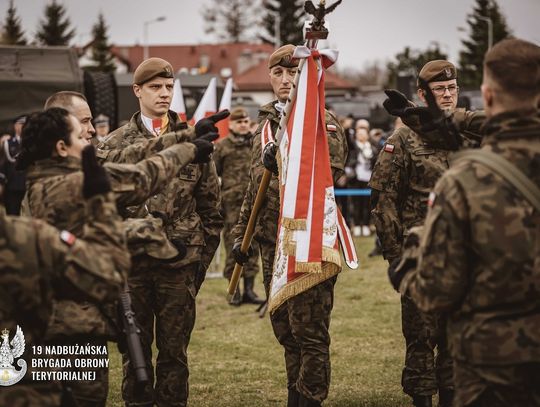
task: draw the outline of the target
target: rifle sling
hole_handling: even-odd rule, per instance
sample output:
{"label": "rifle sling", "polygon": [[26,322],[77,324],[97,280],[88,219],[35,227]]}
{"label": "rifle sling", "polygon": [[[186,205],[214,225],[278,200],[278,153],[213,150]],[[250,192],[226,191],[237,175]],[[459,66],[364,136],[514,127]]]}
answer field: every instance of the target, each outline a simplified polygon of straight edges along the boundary
{"label": "rifle sling", "polygon": [[513,186],[540,212],[540,188],[533,183],[524,173],[513,164],[503,157],[495,153],[481,149],[457,152],[452,157],[453,164],[463,160],[475,161],[487,167],[498,174]]}

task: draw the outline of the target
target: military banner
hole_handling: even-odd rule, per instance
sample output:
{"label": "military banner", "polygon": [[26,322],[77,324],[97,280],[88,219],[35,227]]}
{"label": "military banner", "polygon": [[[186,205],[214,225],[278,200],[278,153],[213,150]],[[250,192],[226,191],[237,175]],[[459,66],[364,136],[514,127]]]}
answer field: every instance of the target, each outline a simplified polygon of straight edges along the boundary
{"label": "military banner", "polygon": [[[336,61],[338,52],[333,50],[312,50],[304,46],[298,46],[294,53],[293,58],[305,58],[298,82],[297,95],[290,111],[289,119],[279,146],[280,213],[276,255],[269,299],[269,307],[270,313],[288,299],[339,273],[341,269],[341,258],[339,250],[339,234],[347,241],[344,251],[354,266],[356,256],[350,233],[345,232],[346,224],[338,220],[340,216],[335,200],[332,175],[330,165],[325,119],[324,71]],[[263,131],[263,138],[271,140],[272,136]],[[339,233],[340,226],[343,233]]]}

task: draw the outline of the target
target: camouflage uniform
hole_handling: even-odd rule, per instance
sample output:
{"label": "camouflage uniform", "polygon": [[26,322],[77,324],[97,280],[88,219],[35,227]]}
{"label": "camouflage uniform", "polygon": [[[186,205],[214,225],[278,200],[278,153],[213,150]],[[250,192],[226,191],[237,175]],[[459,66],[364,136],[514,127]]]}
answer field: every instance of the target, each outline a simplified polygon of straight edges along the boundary
{"label": "camouflage uniform", "polygon": [[[295,389],[311,400],[321,401],[327,397],[330,378],[330,368],[329,347],[330,339],[328,331],[331,311],[333,306],[333,289],[336,276],[294,297],[286,302],[270,316],[275,336],[285,350],[285,363],[287,371],[287,385],[289,389]],[[254,239],[259,243],[263,269],[263,279],[267,297],[269,292],[273,269],[279,212],[279,188],[277,176],[273,175],[269,187],[255,226]],[[276,133],[279,122],[279,114],[274,106],[276,101],[261,107],[259,114],[260,124],[253,138],[252,157],[250,180],[242,206],[238,223],[233,232],[236,239],[242,239],[264,169],[261,159],[261,131],[265,121],[270,120],[273,133]],[[335,182],[344,172],[344,166],[348,150],[347,143],[342,127],[331,113],[326,112],[326,123],[336,126],[336,130],[327,130],[331,165]],[[307,324],[306,316],[310,316]]]}
{"label": "camouflage uniform", "polygon": [[[222,212],[224,216],[224,226],[223,233],[225,246],[227,257],[223,276],[230,280],[235,265],[235,261],[231,251],[235,240],[232,230],[238,221],[240,211],[244,195],[249,182],[250,155],[253,135],[249,134],[245,136],[230,133],[227,137],[217,143],[213,156],[216,167],[217,173],[221,178],[222,208]],[[253,277],[259,272],[259,256],[255,255],[250,257],[243,267],[243,277]]]}
{"label": "camouflage uniform", "polygon": [[[434,146],[437,139],[441,139],[442,135],[436,131],[423,134],[413,121],[407,123],[413,128],[405,126],[398,129],[389,137],[379,155],[373,171],[369,185],[372,189],[372,216],[382,247],[384,257],[390,262],[401,256],[401,247],[408,230],[423,223],[427,210],[427,202],[429,193],[442,174],[449,166],[448,160],[449,150]],[[401,298],[402,312],[402,328],[406,343],[406,355],[402,378],[403,391],[410,395],[433,395],[440,389],[451,390],[453,386],[452,379],[452,363],[447,349],[444,320],[435,315],[424,315],[420,313],[412,300],[407,295]],[[466,112],[459,110],[454,114],[461,131],[468,133],[478,131],[484,119],[483,113]],[[438,345],[438,355],[435,361],[433,350]]]}
{"label": "camouflage uniform", "polygon": [[[39,160],[27,170],[28,188],[24,211],[28,215],[45,220],[56,227],[66,229],[78,236],[82,236],[85,217],[84,209],[85,203],[81,193],[83,177],[80,159],[70,157]],[[131,205],[139,204],[158,191],[183,167],[193,159],[196,147],[190,143],[182,143],[174,146],[149,159],[133,165],[107,164],[105,167],[109,175],[117,205],[121,208]],[[46,342],[52,344],[88,343],[89,335],[93,340],[92,344],[106,344],[107,340],[117,341],[118,333],[115,326],[116,310],[114,306],[107,308],[94,305],[81,300],[60,300],[55,306],[55,312],[48,328]],[[89,382],[82,381],[68,383],[80,405],[105,405],[108,391],[108,368],[96,371],[99,379]],[[131,221],[123,226],[130,236],[130,254],[135,255],[146,249],[149,255],[159,254],[159,249],[151,245],[145,249],[140,246],[149,242],[143,239],[144,232],[152,228],[159,228],[153,233],[149,231],[151,244],[161,237],[160,220],[152,219],[144,219],[137,224]]]}
{"label": "camouflage uniform", "polygon": [[87,223],[80,239],[70,243],[68,239],[62,239],[59,230],[39,220],[6,216],[4,209],[0,207],[0,308],[2,315],[2,327],[14,332],[16,325],[20,325],[25,336],[26,350],[24,358],[30,366],[23,382],[0,390],[0,406],[60,406],[62,391],[61,382],[37,382],[30,379],[32,368],[28,357],[31,353],[32,346],[42,344],[54,306],[54,300],[81,296],[101,304],[111,303],[117,298],[122,281],[121,273],[126,273],[129,266],[129,256],[126,251],[120,221],[111,195],[98,195],[88,201]]}
{"label": "camouflage uniform", "polygon": [[[422,311],[448,312],[448,339],[455,364],[454,373],[456,390],[454,406],[540,406],[540,262],[540,215],[514,186],[482,164],[463,160],[447,171],[435,186],[433,203],[428,212],[420,245],[420,258],[416,272],[407,273],[402,281],[401,292],[407,291]],[[538,111],[520,111],[504,113],[493,117],[486,124],[482,148],[500,155],[515,165],[536,185],[540,187],[540,116]]]}
{"label": "camouflage uniform", "polygon": [[[149,405],[153,402],[165,406],[186,406],[188,396],[188,383],[187,348],[195,320],[195,297],[213,256],[219,244],[219,238],[223,223],[220,213],[220,196],[219,185],[214,162],[203,164],[190,164],[180,171],[176,177],[171,177],[166,188],[160,193],[147,200],[143,208],[133,212],[143,215],[147,212],[156,214],[164,220],[166,232],[170,239],[180,239],[188,249],[185,258],[175,262],[169,262],[147,259],[136,264],[128,280],[132,296],[132,304],[142,331],[142,343],[148,366],[152,366],[151,347],[154,335],[154,316],[158,352],[155,389],[151,384],[143,388],[138,385],[130,368],[128,357],[124,354],[124,371],[123,396],[128,405]],[[155,140],[156,136],[147,130],[141,120],[140,113],[136,113],[128,124],[114,131],[100,147],[107,161],[125,162],[131,158],[122,154],[122,150],[144,144],[148,140]],[[169,128],[175,128],[178,119],[175,113],[169,111]],[[154,382],[152,369],[150,382]]]}

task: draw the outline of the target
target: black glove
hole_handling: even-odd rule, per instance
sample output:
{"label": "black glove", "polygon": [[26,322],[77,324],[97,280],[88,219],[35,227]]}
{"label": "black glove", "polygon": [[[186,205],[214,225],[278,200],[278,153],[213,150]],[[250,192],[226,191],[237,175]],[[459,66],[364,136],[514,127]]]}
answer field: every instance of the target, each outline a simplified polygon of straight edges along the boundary
{"label": "black glove", "polygon": [[183,260],[182,259],[186,257],[187,252],[187,248],[183,242],[183,241],[178,238],[174,238],[170,239],[171,243],[175,246],[178,251],[178,255],[174,257],[175,261]]}
{"label": "black glove", "polygon": [[104,194],[111,191],[111,185],[106,171],[97,161],[94,147],[90,145],[84,148],[82,152],[82,168],[84,176],[82,192],[85,199],[88,199],[99,194]]}
{"label": "black glove", "polygon": [[233,246],[232,250],[232,254],[236,262],[237,263],[243,266],[249,259],[249,257],[253,256],[253,248],[250,246],[246,254],[241,251],[241,242],[236,242]]}
{"label": "black glove", "polygon": [[191,141],[196,147],[196,151],[195,156],[193,163],[205,163],[210,161],[210,156],[214,150],[214,146],[212,141],[216,140],[220,135],[216,132],[211,132],[213,133],[208,133]]}
{"label": "black glove", "polygon": [[392,89],[387,89],[383,92],[389,97],[382,103],[384,107],[389,114],[395,116],[402,117],[405,109],[411,106],[411,104],[404,94],[396,90]]}
{"label": "black glove", "polygon": [[198,138],[207,134],[208,133],[219,133],[218,129],[214,124],[224,119],[230,115],[229,110],[224,110],[215,114],[200,120],[195,124],[195,129],[196,137]]}
{"label": "black glove", "polygon": [[278,175],[278,167],[276,157],[277,149],[278,149],[277,145],[273,142],[269,142],[265,147],[263,153],[263,164],[266,169],[270,171],[275,175]]}

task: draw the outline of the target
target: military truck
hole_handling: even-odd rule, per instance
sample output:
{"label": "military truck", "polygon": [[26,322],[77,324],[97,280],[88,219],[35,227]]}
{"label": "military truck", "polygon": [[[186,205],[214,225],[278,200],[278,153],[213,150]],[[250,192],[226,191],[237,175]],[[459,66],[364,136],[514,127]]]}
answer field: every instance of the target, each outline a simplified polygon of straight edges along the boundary
{"label": "military truck", "polygon": [[18,115],[35,111],[42,109],[47,98],[55,92],[62,90],[71,90],[84,93],[87,98],[92,111],[105,114],[111,118],[112,124],[116,125],[118,118],[118,105],[117,88],[114,75],[100,72],[92,72],[80,69],[78,65],[78,57],[75,49],[66,47],[35,47],[1,46],[0,51],[0,110],[0,128],[5,130],[9,128],[12,120]]}

